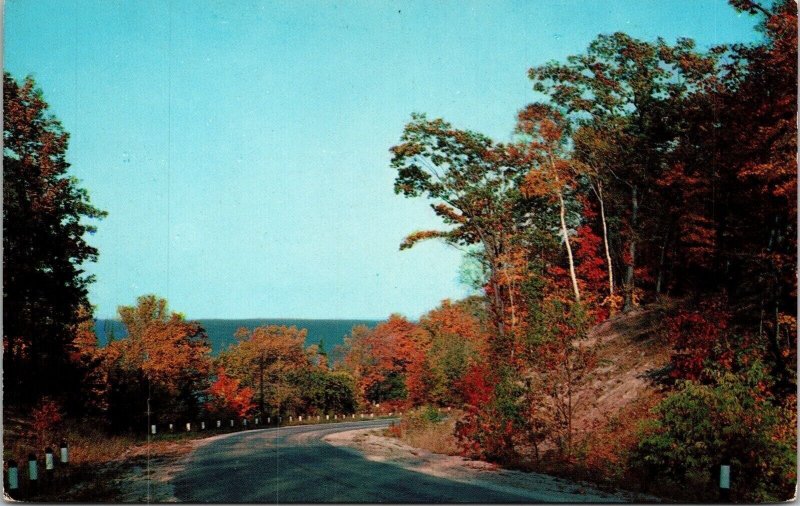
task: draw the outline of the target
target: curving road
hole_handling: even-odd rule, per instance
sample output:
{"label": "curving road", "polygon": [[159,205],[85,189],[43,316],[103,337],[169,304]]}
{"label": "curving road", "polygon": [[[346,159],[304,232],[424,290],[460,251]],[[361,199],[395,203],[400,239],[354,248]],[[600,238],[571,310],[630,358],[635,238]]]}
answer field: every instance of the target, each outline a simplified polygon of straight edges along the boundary
{"label": "curving road", "polygon": [[465,484],[410,471],[394,465],[370,461],[353,452],[332,446],[321,439],[327,434],[362,428],[388,427],[387,420],[253,430],[216,437],[197,449],[189,456],[184,469],[173,478],[176,499],[187,502],[264,503],[325,503],[329,502],[366,503],[392,502],[397,503],[465,502],[478,503],[527,503],[536,502],[530,491],[520,490],[518,494],[485,488],[479,485]]}

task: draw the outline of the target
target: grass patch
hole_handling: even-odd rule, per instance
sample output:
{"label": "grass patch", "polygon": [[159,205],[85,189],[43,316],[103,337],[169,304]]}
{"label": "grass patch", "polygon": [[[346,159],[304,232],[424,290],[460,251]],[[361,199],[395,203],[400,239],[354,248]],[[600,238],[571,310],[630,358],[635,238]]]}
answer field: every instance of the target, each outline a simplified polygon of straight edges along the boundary
{"label": "grass patch", "polygon": [[448,455],[456,455],[460,453],[454,434],[455,424],[457,417],[454,413],[443,414],[431,407],[425,407],[412,410],[404,414],[400,422],[391,425],[386,431],[386,436],[395,437],[413,447],[420,448],[436,453]]}
{"label": "grass patch", "polygon": [[[109,434],[100,428],[96,422],[88,421],[64,420],[58,427],[44,433],[35,434],[28,423],[20,417],[6,414],[3,435],[4,481],[8,493],[8,465],[11,460],[16,461],[18,467],[19,489],[9,494],[14,499],[39,502],[117,502],[120,492],[118,480],[127,470],[149,458],[156,459],[175,457],[183,453],[188,446],[189,440],[211,435],[207,433],[180,433],[159,435],[148,442],[146,435],[118,434]],[[33,483],[29,478],[28,457],[31,453],[37,458],[38,480]],[[53,448],[55,469],[48,473],[45,469],[45,447]],[[62,439],[68,441],[69,461],[66,466],[60,462],[59,444]]]}

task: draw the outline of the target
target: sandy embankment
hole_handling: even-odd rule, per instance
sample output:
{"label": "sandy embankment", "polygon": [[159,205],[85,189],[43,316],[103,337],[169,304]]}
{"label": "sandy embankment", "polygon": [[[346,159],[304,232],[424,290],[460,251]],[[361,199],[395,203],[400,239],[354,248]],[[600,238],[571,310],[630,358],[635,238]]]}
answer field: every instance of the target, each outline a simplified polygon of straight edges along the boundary
{"label": "sandy embankment", "polygon": [[547,475],[503,469],[493,464],[461,457],[437,454],[407,445],[397,439],[381,436],[378,429],[359,429],[327,435],[324,440],[332,445],[360,453],[369,460],[397,465],[409,470],[464,483],[475,484],[498,491],[529,495],[532,500],[548,502],[628,502],[636,500],[635,496],[622,492],[612,494],[601,491],[587,484],[572,482]]}

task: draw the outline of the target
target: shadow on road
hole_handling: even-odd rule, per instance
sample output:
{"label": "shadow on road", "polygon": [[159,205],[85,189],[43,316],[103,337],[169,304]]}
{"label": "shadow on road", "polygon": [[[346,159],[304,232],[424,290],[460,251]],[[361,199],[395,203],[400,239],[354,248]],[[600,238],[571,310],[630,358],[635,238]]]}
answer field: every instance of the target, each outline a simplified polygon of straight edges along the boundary
{"label": "shadow on road", "polygon": [[341,431],[372,427],[377,428],[388,426],[388,421],[343,423],[335,426],[303,426],[245,432],[214,440],[196,450],[190,457],[184,470],[174,478],[175,496],[181,501],[191,502],[306,503],[467,503],[531,503],[529,497],[484,488],[417,473],[389,464],[369,461],[352,452],[332,446],[321,440],[325,435]]}

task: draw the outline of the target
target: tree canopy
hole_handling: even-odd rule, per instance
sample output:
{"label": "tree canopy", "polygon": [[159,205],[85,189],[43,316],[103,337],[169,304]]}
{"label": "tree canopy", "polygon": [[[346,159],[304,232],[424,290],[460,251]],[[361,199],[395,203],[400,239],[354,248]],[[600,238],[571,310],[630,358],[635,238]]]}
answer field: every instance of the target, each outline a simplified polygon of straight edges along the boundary
{"label": "tree canopy", "polygon": [[43,394],[65,395],[78,390],[79,373],[68,359],[72,346],[72,327],[88,315],[79,309],[87,305],[87,287],[93,280],[82,268],[83,263],[97,260],[98,251],[86,242],[86,236],[95,232],[94,220],[104,217],[106,213],[92,206],[87,192],[69,172],[67,153],[69,136],[58,119],[51,114],[42,92],[30,76],[19,82],[4,71],[3,232],[3,330],[4,345],[3,364],[6,396],[29,401]]}

